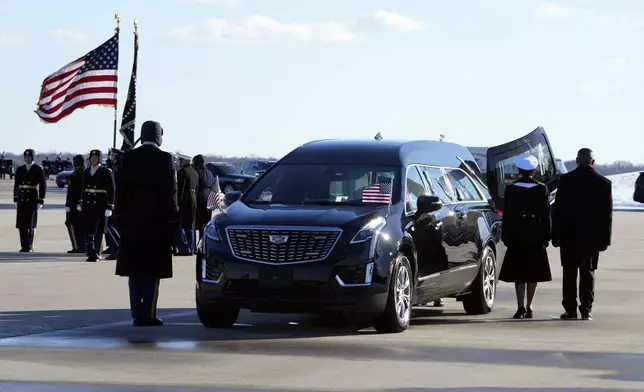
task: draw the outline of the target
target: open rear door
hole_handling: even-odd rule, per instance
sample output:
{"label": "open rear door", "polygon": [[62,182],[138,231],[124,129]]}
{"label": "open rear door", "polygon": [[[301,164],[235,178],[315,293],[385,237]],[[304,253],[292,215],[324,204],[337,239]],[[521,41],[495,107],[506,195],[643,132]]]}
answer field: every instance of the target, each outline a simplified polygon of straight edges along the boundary
{"label": "open rear door", "polygon": [[550,193],[554,194],[558,184],[559,174],[555,157],[546,133],[543,127],[539,127],[530,133],[520,138],[504,144],[489,148],[487,152],[487,160],[486,177],[489,190],[496,207],[503,210],[505,187],[518,179],[517,169],[514,165],[515,158],[521,154],[528,153],[536,157],[541,162],[535,176],[536,180],[546,184]]}

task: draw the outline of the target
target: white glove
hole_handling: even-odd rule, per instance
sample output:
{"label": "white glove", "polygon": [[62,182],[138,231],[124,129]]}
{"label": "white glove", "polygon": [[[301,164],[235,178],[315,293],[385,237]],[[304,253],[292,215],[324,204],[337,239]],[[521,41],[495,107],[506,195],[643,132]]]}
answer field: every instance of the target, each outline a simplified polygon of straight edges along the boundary
{"label": "white glove", "polygon": [[77,205],[76,210],[80,212],[82,209],[81,205],[79,205],[81,204]]}
{"label": "white glove", "polygon": [[66,213],[70,213],[71,211],[72,210],[68,207],[65,207],[65,211]]}
{"label": "white glove", "polygon": [[112,216],[112,211],[110,210],[105,210],[105,217],[109,217],[108,218]]}
{"label": "white glove", "polygon": [[38,210],[42,209],[43,205],[41,204],[37,204],[37,208]]}

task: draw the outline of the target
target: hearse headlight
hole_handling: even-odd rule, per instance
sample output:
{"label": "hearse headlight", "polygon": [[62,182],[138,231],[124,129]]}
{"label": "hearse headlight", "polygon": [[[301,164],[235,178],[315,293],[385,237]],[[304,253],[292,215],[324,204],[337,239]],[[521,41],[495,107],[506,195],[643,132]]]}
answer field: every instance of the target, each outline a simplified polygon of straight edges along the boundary
{"label": "hearse headlight", "polygon": [[[209,221],[209,223],[205,226],[204,233],[206,238],[210,240],[220,242],[220,238],[217,232],[217,226],[216,228],[215,218],[214,218]],[[204,248],[205,246],[205,240],[204,242]]]}
{"label": "hearse headlight", "polygon": [[383,217],[378,217],[365,224],[353,238],[350,243],[352,244],[359,243],[363,243],[369,241],[380,233],[386,225],[386,219]]}

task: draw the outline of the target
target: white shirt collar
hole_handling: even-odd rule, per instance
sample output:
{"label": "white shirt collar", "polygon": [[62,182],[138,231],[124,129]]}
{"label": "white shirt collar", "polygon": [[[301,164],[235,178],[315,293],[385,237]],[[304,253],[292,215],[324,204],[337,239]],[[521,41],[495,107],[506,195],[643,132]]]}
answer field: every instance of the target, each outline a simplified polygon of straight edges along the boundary
{"label": "white shirt collar", "polygon": [[158,148],[160,147],[155,143],[153,142],[143,142],[142,145],[151,145]]}

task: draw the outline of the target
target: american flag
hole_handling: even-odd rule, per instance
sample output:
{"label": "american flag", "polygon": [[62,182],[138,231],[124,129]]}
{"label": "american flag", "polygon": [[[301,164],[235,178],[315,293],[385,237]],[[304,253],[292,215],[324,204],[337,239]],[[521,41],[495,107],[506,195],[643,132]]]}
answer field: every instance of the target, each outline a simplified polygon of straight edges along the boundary
{"label": "american flag", "polygon": [[134,42],[134,57],[132,70],[127,99],[125,104],[121,122],[121,126],[119,131],[123,138],[123,143],[121,149],[124,151],[130,151],[134,146],[135,141],[134,139],[136,115],[136,84],[138,61],[138,33],[135,31]]}
{"label": "american flag", "polygon": [[49,123],[55,123],[68,116],[77,109],[93,105],[117,107],[117,95],[119,44],[119,37],[116,33],[114,36],[98,47],[76,60],[64,66],[44,79],[36,112],[42,121]]}
{"label": "american flag", "polygon": [[374,184],[369,186],[363,190],[362,195],[362,202],[365,203],[388,204],[391,202],[392,186],[391,181],[386,183]]}
{"label": "american flag", "polygon": [[223,205],[225,196],[221,190],[219,181],[219,177],[217,176],[214,184],[208,197],[207,204],[207,209],[212,210]]}

